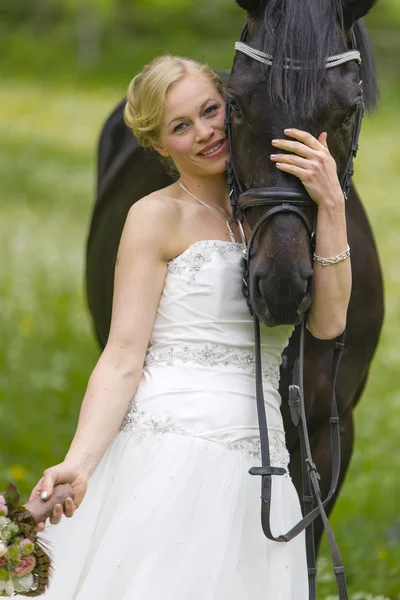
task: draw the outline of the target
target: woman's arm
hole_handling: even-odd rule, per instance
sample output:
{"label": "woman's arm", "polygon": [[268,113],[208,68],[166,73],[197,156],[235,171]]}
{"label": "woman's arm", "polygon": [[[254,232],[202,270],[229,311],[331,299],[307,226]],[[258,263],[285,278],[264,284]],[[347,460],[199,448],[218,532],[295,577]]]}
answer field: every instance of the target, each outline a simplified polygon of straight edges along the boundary
{"label": "woman's arm", "polygon": [[[345,260],[325,267],[314,262],[314,297],[308,317],[307,327],[316,338],[325,339],[335,338],[345,330],[347,310],[350,298],[352,281],[350,257]],[[345,201],[340,189],[339,194],[329,202],[323,202],[318,209],[316,233],[316,245],[315,254],[325,258],[330,258],[344,253],[348,249],[345,213]]]}
{"label": "woman's arm", "polygon": [[[176,215],[170,204],[157,197],[141,199],[130,209],[122,235],[116,263],[111,328],[106,346],[90,378],[82,404],[76,433],[63,463],[47,469],[31,495],[31,499],[41,495],[50,498],[56,483],[70,483],[75,494],[75,507],[66,502],[65,514],[70,517],[85,495],[87,482],[116,434],[126,413],[128,405],[134,395],[142,373],[143,364],[166,274],[167,262],[174,254],[174,232],[176,228]],[[62,507],[57,505],[50,522],[58,523],[62,515]]]}
{"label": "woman's arm", "polygon": [[167,238],[171,233],[170,211],[165,202],[153,198],[140,200],[130,209],[122,236],[116,262],[112,317],[109,337],[105,348],[90,378],[81,408],[77,430],[65,460],[76,466],[90,478],[113,438],[116,434],[126,413],[129,402],[135,393],[142,373],[143,364],[165,278],[168,257]]}
{"label": "woman's arm", "polygon": [[[272,145],[295,154],[272,154],[271,158],[281,170],[299,177],[310,196],[318,205],[318,211],[316,231],[316,254],[327,259],[341,254],[347,250],[347,238],[344,197],[337,176],[336,164],[328,149],[326,133],[322,133],[317,139],[310,134],[296,129],[285,130],[286,135],[299,141],[281,140],[274,140]],[[314,295],[312,305],[308,316],[307,327],[315,337],[322,339],[331,339],[341,334],[346,327],[346,317],[351,291],[351,266],[349,258],[336,264],[324,267],[314,262]]]}

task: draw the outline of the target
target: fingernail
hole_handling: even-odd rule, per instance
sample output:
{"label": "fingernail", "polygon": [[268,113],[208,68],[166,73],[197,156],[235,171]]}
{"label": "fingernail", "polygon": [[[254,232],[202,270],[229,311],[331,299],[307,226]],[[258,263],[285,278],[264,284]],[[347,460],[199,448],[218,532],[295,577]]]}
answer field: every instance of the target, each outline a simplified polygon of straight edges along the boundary
{"label": "fingernail", "polygon": [[277,139],[273,139],[271,143],[274,144],[278,143],[280,141]]}
{"label": "fingernail", "polygon": [[276,154],[272,154],[271,153],[270,158],[272,158],[272,159],[277,157],[277,155]]}
{"label": "fingernail", "polygon": [[292,131],[292,129],[288,128],[283,131],[286,133],[291,133]]}
{"label": "fingernail", "polygon": [[44,500],[47,498],[48,494],[48,492],[47,491],[43,491],[41,494],[41,499]]}

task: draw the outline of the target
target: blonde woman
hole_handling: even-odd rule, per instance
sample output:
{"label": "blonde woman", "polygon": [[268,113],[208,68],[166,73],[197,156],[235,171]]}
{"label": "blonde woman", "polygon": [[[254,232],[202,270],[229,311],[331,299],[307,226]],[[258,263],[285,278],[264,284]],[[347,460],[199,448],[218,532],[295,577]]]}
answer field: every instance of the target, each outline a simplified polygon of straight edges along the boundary
{"label": "blonde woman", "polygon": [[[57,506],[50,521],[57,525],[63,515],[74,518],[48,530],[55,554],[55,577],[46,598],[60,600],[307,600],[308,590],[304,536],[282,545],[268,541],[261,530],[259,511],[259,479],[249,476],[248,469],[258,463],[260,452],[256,409],[252,320],[241,292],[242,250],[237,225],[230,220],[230,204],[225,178],[226,162],[229,158],[224,126],[223,85],[208,67],[182,57],[164,56],[152,61],[130,84],[124,118],[144,147],[154,147],[180,173],[177,182],[138,201],[129,211],[116,262],[112,322],[108,342],[90,378],[81,409],[77,431],[63,463],[47,469],[31,495],[50,498],[55,484],[69,482],[75,491],[75,501]],[[288,468],[288,459],[277,387],[280,357],[292,331],[290,325],[262,330],[265,397],[273,465]],[[289,475],[274,479],[272,515],[275,534],[288,530],[301,517],[298,496]],[[311,194],[317,203],[337,175],[333,160],[327,160]],[[344,221],[336,233],[338,245],[347,242]],[[349,271],[344,266],[343,281],[350,291]],[[320,150],[328,153],[323,134],[317,143]],[[348,300],[346,293],[338,310],[345,314]],[[285,169],[285,157],[278,168]]]}

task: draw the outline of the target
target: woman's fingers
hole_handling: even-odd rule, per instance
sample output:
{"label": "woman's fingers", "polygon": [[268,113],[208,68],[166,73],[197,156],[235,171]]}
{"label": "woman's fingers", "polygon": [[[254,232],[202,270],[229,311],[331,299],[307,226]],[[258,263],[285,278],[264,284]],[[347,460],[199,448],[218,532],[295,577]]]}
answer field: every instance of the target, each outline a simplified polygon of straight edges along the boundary
{"label": "woman's fingers", "polygon": [[64,504],[64,508],[61,504],[55,504],[52,515],[50,518],[50,522],[53,524],[58,524],[64,514],[67,518],[71,518],[74,514],[75,510],[75,506],[74,502],[72,498],[67,498]]}
{"label": "woman's fingers", "polygon": [[47,469],[44,473],[44,477],[42,478],[41,493],[41,500],[48,500],[52,496],[53,492],[54,486],[57,482],[57,473],[52,469]]}
{"label": "woman's fingers", "polygon": [[54,507],[52,515],[50,518],[50,522],[53,524],[58,524],[60,521],[62,517],[63,513],[63,508],[61,504],[56,504]]}
{"label": "woman's fingers", "polygon": [[274,147],[294,153],[299,156],[310,159],[314,156],[315,152],[314,150],[307,146],[303,143],[289,140],[278,139],[271,142]]}
{"label": "woman's fingers", "polygon": [[64,508],[64,513],[67,518],[71,518],[74,514],[75,510],[75,505],[73,500],[71,499],[73,498],[69,498],[65,501]]}
{"label": "woman's fingers", "polygon": [[307,169],[309,167],[310,163],[308,160],[299,156],[290,154],[278,154],[274,155],[270,155],[271,160],[274,162],[284,164],[293,165],[299,167],[303,169]]}
{"label": "woman's fingers", "polygon": [[283,163],[276,163],[277,168],[283,171],[296,176],[297,177],[303,182],[304,182],[307,172],[303,169],[294,165],[291,165]]}
{"label": "woman's fingers", "polygon": [[307,132],[293,128],[294,129],[285,129],[284,132],[288,137],[292,137],[296,139],[314,150],[320,150],[324,147],[314,136]]}
{"label": "woman's fingers", "polygon": [[45,528],[45,522],[40,522],[38,523],[37,524],[37,528],[39,532],[42,532]]}
{"label": "woman's fingers", "polygon": [[29,501],[33,500],[41,495],[42,486],[43,480],[44,478],[42,477],[33,489],[29,498]]}
{"label": "woman's fingers", "polygon": [[326,148],[328,149],[327,138],[327,134],[328,133],[325,132],[321,133],[317,140]]}

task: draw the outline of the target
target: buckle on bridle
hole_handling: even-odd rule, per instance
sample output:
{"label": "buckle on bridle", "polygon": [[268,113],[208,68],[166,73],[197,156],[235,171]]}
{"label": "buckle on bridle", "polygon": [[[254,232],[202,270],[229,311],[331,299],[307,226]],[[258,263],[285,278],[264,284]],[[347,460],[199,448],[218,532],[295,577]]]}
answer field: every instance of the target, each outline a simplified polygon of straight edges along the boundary
{"label": "buckle on bridle", "polygon": [[311,475],[313,471],[319,481],[321,478],[318,472],[317,468],[315,464],[311,459],[307,458],[306,457],[305,461],[308,471],[309,475]]}

